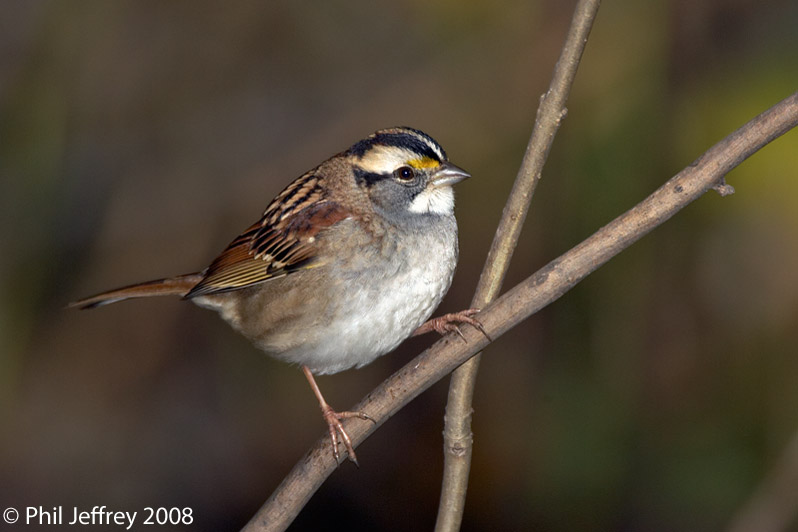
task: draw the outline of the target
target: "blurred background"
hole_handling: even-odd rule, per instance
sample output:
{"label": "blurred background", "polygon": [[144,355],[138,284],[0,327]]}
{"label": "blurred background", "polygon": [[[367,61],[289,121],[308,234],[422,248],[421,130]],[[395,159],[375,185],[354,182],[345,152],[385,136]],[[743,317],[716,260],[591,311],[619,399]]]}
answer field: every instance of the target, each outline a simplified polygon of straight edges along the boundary
{"label": "blurred background", "polygon": [[[265,357],[212,313],[175,299],[133,301],[88,312],[63,310],[70,300],[116,286],[201,269],[259,214],[289,181],[376,129],[396,125],[419,127],[440,141],[454,161],[475,176],[457,188],[461,251],[459,271],[439,312],[458,310],[468,305],[576,2],[542,1],[253,2],[57,1],[17,0],[0,6],[0,506],[95,506],[141,513],[144,507],[192,507],[196,522],[178,530],[236,530],[243,526],[325,428],[301,371]],[[723,530],[798,431],[798,133],[791,131],[727,176],[738,193],[726,198],[709,193],[490,347],[484,359],[475,400],[475,455],[463,530]],[[798,88],[798,3],[789,0],[617,1],[601,9],[505,287],[512,286],[629,208],[727,134]],[[294,523],[293,530],[431,530],[439,496],[446,379],[404,409],[358,449],[361,469],[343,463]],[[421,337],[365,368],[318,379],[331,405],[345,410],[435,339]]]}

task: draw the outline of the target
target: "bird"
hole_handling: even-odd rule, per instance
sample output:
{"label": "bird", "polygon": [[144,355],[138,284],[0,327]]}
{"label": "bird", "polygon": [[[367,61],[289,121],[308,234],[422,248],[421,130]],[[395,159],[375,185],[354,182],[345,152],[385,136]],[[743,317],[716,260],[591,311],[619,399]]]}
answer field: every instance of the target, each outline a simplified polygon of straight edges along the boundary
{"label": "bird", "polygon": [[274,358],[300,366],[318,401],[331,438],[334,459],[340,464],[338,434],[350,460],[358,464],[355,451],[341,421],[353,417],[374,421],[362,412],[337,412],[324,400],[313,375],[332,374],[367,364],[393,350],[408,337],[434,331],[462,335],[459,325],[470,324],[487,336],[473,308],[429,319],[450,287],[458,259],[458,233],[454,210],[454,185],[470,177],[469,173],[451,163],[439,143],[424,132],[406,126],[377,130],[294,180],[273,199],[258,220],[238,236],[202,271],[130,285],[74,301],[68,308],[89,309],[132,298],[174,295],[219,313],[233,328]]}

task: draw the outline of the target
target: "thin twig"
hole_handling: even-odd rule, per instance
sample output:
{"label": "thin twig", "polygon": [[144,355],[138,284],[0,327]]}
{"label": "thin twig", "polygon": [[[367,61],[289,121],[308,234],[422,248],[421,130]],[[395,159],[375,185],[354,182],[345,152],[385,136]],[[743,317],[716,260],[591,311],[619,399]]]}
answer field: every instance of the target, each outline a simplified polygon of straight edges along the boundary
{"label": "thin twig", "polygon": [[[758,116],[718,143],[640,203],[516,286],[485,308],[480,314],[480,320],[493,340],[531,315],[560,297],[588,275],[717,184],[732,169],[769,142],[798,125],[798,92],[792,95]],[[488,341],[482,333],[472,328],[465,328],[466,343],[459,338],[446,337],[438,341],[385,381],[351,410],[364,412],[374,419],[374,423],[355,419],[347,420],[344,425],[355,447],[392,415],[430,386],[485,347]],[[286,529],[313,494],[338,465],[332,461],[329,437],[325,436],[315,443],[243,529],[248,532],[279,531]]]}
{"label": "thin twig", "polygon": [[[601,0],[580,0],[575,9],[571,24],[558,60],[547,92],[542,96],[532,134],[512,190],[507,201],[471,304],[471,308],[483,308],[497,297],[507,271],[533,196],[555,136],[566,113],[566,102]],[[471,427],[472,401],[481,354],[477,354],[452,373],[444,422],[444,466],[441,493],[435,530],[439,532],[455,532],[460,529],[465,503],[473,446]]]}

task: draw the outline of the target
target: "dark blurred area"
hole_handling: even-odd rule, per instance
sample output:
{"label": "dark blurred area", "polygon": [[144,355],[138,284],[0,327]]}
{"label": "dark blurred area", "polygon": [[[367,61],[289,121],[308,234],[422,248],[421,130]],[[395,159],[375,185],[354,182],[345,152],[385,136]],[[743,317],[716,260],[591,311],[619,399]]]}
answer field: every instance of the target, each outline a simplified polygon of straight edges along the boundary
{"label": "dark blurred area", "polygon": [[[528,1],[275,2],[15,1],[0,3],[0,208],[0,507],[105,505],[114,510],[141,512],[144,507],[191,507],[196,521],[174,530],[236,530],[243,526],[325,428],[314,398],[299,370],[265,357],[212,313],[175,299],[133,301],[88,312],[63,310],[69,300],[121,285],[201,269],[259,214],[289,181],[376,129],[400,124],[420,128],[442,142],[452,161],[475,176],[457,188],[461,249],[459,272],[440,312],[467,307],[568,26],[574,2]],[[475,455],[463,530],[541,530],[706,531],[724,528],[798,430],[798,133],[791,131],[727,176],[737,193],[725,199],[711,192],[487,349],[474,404]],[[603,4],[505,286],[509,288],[632,206],[724,136],[798,88],[798,3],[790,0],[622,1]],[[430,530],[434,524],[442,465],[442,423],[447,386],[444,380],[403,410],[359,448],[360,470],[345,462],[319,491],[294,524],[292,530]],[[434,340],[419,337],[366,368],[318,379],[332,406],[345,410]]]}

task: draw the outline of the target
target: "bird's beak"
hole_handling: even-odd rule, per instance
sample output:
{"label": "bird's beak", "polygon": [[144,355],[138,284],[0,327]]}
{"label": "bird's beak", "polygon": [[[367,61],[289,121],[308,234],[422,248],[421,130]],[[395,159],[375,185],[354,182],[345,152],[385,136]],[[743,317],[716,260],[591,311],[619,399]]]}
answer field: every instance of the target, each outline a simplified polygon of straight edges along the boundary
{"label": "bird's beak", "polygon": [[472,176],[468,172],[448,162],[445,162],[431,175],[431,182],[435,187],[450,186]]}

